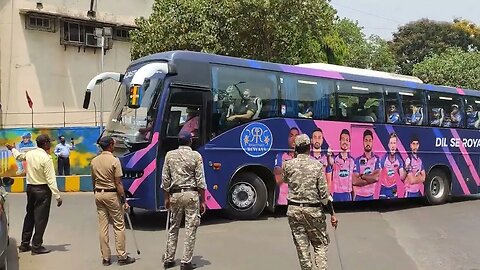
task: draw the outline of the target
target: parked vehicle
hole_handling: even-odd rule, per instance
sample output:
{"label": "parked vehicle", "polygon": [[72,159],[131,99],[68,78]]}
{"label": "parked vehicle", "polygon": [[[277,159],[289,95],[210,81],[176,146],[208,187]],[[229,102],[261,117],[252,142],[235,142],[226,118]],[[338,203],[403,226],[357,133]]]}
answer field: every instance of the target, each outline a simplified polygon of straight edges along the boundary
{"label": "parked vehicle", "polygon": [[7,270],[8,266],[7,257],[9,241],[9,222],[8,218],[9,212],[8,201],[7,197],[8,193],[6,188],[13,184],[14,179],[10,177],[4,177],[1,182],[0,189],[0,270]]}

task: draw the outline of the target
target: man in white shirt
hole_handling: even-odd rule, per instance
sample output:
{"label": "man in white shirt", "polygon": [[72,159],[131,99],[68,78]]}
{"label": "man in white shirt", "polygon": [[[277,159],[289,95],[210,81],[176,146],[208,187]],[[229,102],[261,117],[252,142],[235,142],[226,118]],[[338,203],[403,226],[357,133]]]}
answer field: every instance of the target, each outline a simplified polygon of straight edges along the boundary
{"label": "man in white shirt", "polygon": [[[49,153],[51,146],[50,138],[46,135],[39,135],[36,139],[38,148],[25,153],[21,153],[11,145],[6,144],[7,148],[12,151],[13,156],[18,160],[26,160],[28,165],[27,175],[26,179],[27,183],[27,212],[24,221],[22,233],[22,242],[19,248],[20,252],[31,251],[32,255],[49,253],[51,251],[42,246],[43,242],[43,237],[48,221],[49,217],[52,194],[57,201],[58,208],[62,205],[62,200],[57,185],[53,161]],[[32,246],[29,245],[32,239]],[[35,233],[32,232],[35,227]]]}

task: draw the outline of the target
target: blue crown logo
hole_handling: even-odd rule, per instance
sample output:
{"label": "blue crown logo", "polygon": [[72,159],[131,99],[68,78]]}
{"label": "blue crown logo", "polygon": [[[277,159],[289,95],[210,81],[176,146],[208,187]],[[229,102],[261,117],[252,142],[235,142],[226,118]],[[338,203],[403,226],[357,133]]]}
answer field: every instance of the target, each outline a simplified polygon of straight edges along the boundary
{"label": "blue crown logo", "polygon": [[240,143],[242,148],[246,154],[252,157],[260,157],[264,155],[271,149],[273,142],[273,137],[271,132],[269,128],[265,125],[261,123],[254,122],[246,126],[242,132],[240,138]]}

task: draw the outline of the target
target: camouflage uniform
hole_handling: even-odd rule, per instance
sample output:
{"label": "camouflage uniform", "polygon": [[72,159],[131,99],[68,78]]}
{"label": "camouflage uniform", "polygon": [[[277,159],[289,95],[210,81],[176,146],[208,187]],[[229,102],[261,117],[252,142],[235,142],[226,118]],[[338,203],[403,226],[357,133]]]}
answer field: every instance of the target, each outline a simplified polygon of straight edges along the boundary
{"label": "camouflage uniform", "polygon": [[[308,154],[300,154],[295,158],[284,163],[282,180],[289,185],[288,196],[289,205],[287,212],[288,219],[302,270],[312,269],[312,263],[310,253],[310,244],[312,244],[314,251],[314,259],[315,269],[327,269],[327,247],[330,241],[326,229],[326,216],[321,205],[326,205],[330,198],[324,174],[323,165],[319,162],[310,158]],[[306,134],[298,135],[295,141],[296,146],[306,145],[310,145],[310,139]],[[314,204],[314,206],[299,206],[294,204]]]}
{"label": "camouflage uniform", "polygon": [[200,224],[200,202],[199,193],[195,191],[174,192],[177,190],[187,188],[191,188],[206,189],[202,156],[198,152],[194,151],[188,146],[180,146],[178,149],[168,152],[165,158],[162,175],[162,188],[170,194],[170,228],[168,234],[167,245],[167,249],[163,259],[166,262],[174,261],[175,253],[177,245],[179,231],[183,215],[185,211],[185,222],[186,238],[184,244],[184,249],[182,263],[190,263],[192,259],[196,236],[197,229]]}

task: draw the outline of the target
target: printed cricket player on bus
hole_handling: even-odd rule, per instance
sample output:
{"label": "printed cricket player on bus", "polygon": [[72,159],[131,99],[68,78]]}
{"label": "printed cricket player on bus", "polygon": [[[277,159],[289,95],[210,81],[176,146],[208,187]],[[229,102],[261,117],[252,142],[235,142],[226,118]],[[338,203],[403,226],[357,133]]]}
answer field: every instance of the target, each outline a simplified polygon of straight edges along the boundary
{"label": "printed cricket player on bus", "polygon": [[299,129],[293,126],[289,131],[288,140],[289,150],[285,152],[277,154],[275,161],[274,170],[274,174],[277,184],[279,187],[279,193],[277,203],[281,205],[287,205],[288,185],[282,182],[282,166],[285,161],[293,159],[295,156],[295,139],[300,133]]}
{"label": "printed cricket player on bus", "polygon": [[356,201],[373,200],[375,191],[376,184],[379,179],[381,169],[380,168],[380,158],[374,154],[373,149],[373,135],[372,131],[367,129],[363,134],[363,140],[364,152],[362,155],[355,159],[355,167],[353,173],[353,185],[355,196],[354,200]]}
{"label": "printed cricket player on bus", "polygon": [[333,177],[332,181],[333,201],[352,201],[352,178],[354,167],[355,162],[350,153],[350,134],[347,129],[343,129],[340,134],[340,153],[333,158],[332,156],[329,157],[329,161],[333,166]]}
{"label": "printed cricket player on bus", "polygon": [[404,162],[397,150],[397,136],[393,131],[389,136],[388,148],[388,152],[381,158],[380,166],[382,170],[380,176],[380,199],[389,199],[398,197],[397,191],[398,185],[406,177],[406,173],[404,167]]}
{"label": "printed cricket player on bus", "polygon": [[412,197],[421,197],[424,187],[424,182],[426,178],[426,175],[422,161],[418,155],[419,144],[419,140],[417,136],[413,136],[410,142],[410,146],[411,150],[405,162],[405,167],[407,174],[405,182],[405,197],[409,198]]}
{"label": "printed cricket player on bus", "polygon": [[312,146],[310,155],[312,159],[318,160],[324,167],[324,171],[326,176],[327,183],[329,190],[330,195],[332,191],[331,187],[332,183],[332,167],[328,161],[328,157],[332,155],[331,149],[329,148],[324,140],[323,133],[322,129],[316,128],[312,133],[311,142],[312,140]]}

